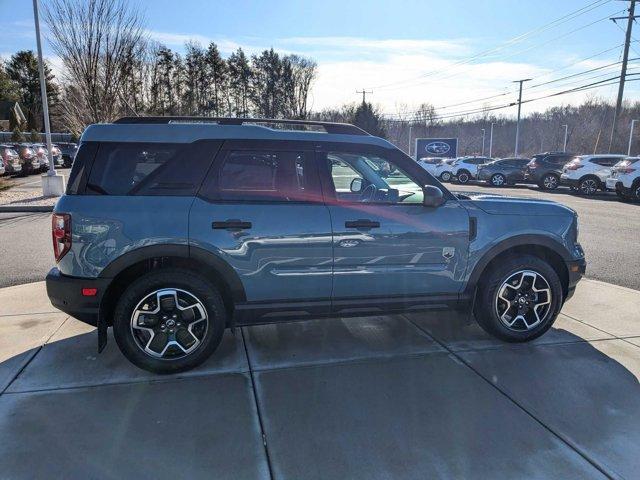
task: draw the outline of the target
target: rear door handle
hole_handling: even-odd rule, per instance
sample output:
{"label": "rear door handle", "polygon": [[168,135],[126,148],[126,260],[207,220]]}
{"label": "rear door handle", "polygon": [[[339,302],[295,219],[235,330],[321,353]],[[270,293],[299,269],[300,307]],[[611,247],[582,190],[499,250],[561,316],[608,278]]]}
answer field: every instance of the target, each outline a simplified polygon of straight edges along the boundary
{"label": "rear door handle", "polygon": [[212,221],[212,229],[242,230],[249,229],[252,227],[252,223],[234,219],[223,221]]}
{"label": "rear door handle", "polygon": [[379,228],[381,224],[377,221],[374,221],[366,219],[360,219],[353,221],[345,221],[345,227],[348,228],[368,229],[375,228]]}

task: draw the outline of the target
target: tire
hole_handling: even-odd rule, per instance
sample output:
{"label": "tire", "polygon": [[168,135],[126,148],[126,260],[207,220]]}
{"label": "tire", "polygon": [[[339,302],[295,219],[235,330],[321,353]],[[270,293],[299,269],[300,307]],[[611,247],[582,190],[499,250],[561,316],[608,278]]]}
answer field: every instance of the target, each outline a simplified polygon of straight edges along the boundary
{"label": "tire", "polygon": [[581,179],[578,185],[578,193],[582,195],[592,196],[598,191],[600,187],[599,180],[593,177],[586,177]]}
{"label": "tire", "polygon": [[559,184],[559,178],[556,174],[550,173],[552,174],[545,174],[539,184],[539,188],[546,190],[554,190],[558,188]]}
{"label": "tire", "polygon": [[[488,333],[506,342],[524,342],[532,340],[544,334],[553,324],[563,304],[563,289],[559,278],[552,266],[539,258],[528,255],[520,255],[516,257],[505,257],[483,275],[476,297],[474,312],[477,322]],[[521,284],[526,292],[525,300],[520,300],[513,285],[514,280]],[[534,280],[538,292],[524,288]],[[509,309],[507,302],[498,296],[511,300]],[[537,307],[534,302],[533,295],[537,296]],[[517,306],[523,302],[521,311]],[[507,325],[511,319],[512,327]],[[520,320],[521,312],[525,312]],[[544,291],[549,290],[549,296]],[[505,286],[508,281],[509,287]],[[530,303],[525,305],[526,300]]]}
{"label": "tire", "polygon": [[451,173],[449,172],[443,172],[440,176],[440,180],[444,182],[450,182],[451,180]]}
{"label": "tire", "polygon": [[471,177],[470,173],[465,170],[463,170],[459,172],[458,171],[457,178],[458,183],[462,184],[466,184],[470,181]]}
{"label": "tire", "polygon": [[505,176],[501,173],[497,173],[493,175],[492,176],[490,180],[491,185],[495,187],[502,187],[507,185],[507,181]]}
{"label": "tire", "polygon": [[[226,323],[227,315],[222,298],[217,288],[201,276],[188,270],[169,268],[152,271],[139,278],[129,285],[117,301],[113,322],[114,335],[119,348],[127,359],[140,368],[154,373],[165,374],[181,372],[191,369],[205,361],[220,344]],[[151,315],[154,310],[160,310],[157,314]],[[194,308],[183,308],[193,304]],[[144,309],[145,304],[151,308]]]}

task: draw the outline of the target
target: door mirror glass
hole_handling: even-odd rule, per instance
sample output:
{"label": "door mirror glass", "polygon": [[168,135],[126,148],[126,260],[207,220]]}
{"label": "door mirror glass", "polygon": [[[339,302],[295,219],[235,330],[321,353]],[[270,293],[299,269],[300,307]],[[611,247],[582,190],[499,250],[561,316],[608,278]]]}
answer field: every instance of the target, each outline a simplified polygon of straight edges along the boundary
{"label": "door mirror glass", "polygon": [[362,191],[363,183],[361,178],[356,177],[352,179],[350,186],[350,191],[353,193],[358,193]]}
{"label": "door mirror glass", "polygon": [[435,186],[428,185],[423,188],[423,202],[424,206],[431,207],[438,207],[444,203],[444,197],[443,193],[441,189]]}

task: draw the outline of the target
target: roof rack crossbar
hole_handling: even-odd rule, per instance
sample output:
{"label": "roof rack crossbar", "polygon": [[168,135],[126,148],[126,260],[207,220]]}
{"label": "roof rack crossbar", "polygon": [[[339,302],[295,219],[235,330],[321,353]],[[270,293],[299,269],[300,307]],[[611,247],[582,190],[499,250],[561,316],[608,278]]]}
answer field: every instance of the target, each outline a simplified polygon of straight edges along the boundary
{"label": "roof rack crossbar", "polygon": [[243,125],[248,123],[265,124],[302,125],[320,126],[329,134],[366,135],[370,135],[357,126],[350,124],[308,120],[269,119],[263,118],[239,118],[217,117],[179,116],[141,116],[139,117],[123,117],[113,122],[116,124],[164,124],[184,122],[189,122],[216,123],[220,125]]}

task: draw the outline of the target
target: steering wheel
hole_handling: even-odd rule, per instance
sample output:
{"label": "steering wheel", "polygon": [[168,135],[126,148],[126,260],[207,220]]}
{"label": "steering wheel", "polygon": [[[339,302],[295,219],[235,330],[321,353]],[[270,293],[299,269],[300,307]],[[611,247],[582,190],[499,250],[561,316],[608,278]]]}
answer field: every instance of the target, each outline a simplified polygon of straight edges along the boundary
{"label": "steering wheel", "polygon": [[363,202],[371,202],[374,198],[376,194],[377,190],[377,187],[373,184],[369,184],[362,192],[360,196],[360,201]]}

